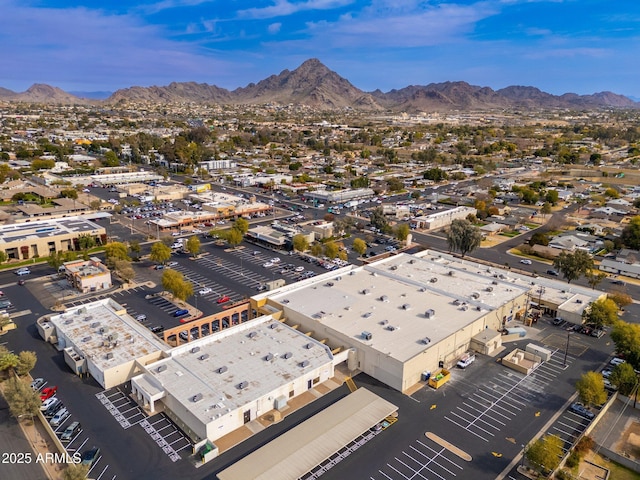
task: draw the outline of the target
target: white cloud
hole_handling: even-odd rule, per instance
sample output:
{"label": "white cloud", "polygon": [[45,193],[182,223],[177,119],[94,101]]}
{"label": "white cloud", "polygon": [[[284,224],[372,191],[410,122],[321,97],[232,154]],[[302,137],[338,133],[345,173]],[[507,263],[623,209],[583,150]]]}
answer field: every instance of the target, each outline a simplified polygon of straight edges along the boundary
{"label": "white cloud", "polygon": [[283,23],[278,22],[276,23],[270,24],[267,28],[268,32],[271,34],[277,34],[281,30],[282,24]]}
{"label": "white cloud", "polygon": [[269,7],[257,8],[252,8],[238,11],[238,17],[243,18],[264,19],[290,15],[296,13],[303,11],[320,10],[329,10],[343,7],[351,4],[356,0],[310,0],[302,2],[290,2],[287,0],[275,0],[275,4]]}

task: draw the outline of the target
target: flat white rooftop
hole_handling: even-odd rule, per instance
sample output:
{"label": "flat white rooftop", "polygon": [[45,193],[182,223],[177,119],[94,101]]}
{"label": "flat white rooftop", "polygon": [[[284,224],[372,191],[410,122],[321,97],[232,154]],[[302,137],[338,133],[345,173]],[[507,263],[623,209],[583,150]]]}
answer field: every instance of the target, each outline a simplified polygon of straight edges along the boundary
{"label": "flat white rooftop", "polygon": [[28,239],[53,237],[57,235],[74,233],[79,234],[89,234],[96,235],[104,231],[104,227],[82,216],[68,217],[61,219],[52,219],[10,224],[0,226],[0,243],[8,243],[18,241],[27,241]]}
{"label": "flat white rooftop", "polygon": [[333,358],[329,348],[298,331],[268,316],[264,316],[174,348],[170,352],[170,357],[148,365],[147,370],[164,389],[202,422],[206,424],[225,414],[269,393],[309,372],[331,363]]}
{"label": "flat white rooftop", "polygon": [[103,371],[155,352],[164,350],[167,346],[127,314],[122,306],[110,299],[106,299],[72,308],[59,315],[52,316],[49,321],[75,345],[81,354],[90,359],[99,368]]}
{"label": "flat white rooftop", "polygon": [[[298,287],[294,284],[264,295],[281,304],[284,309],[301,313],[352,339],[372,347],[389,356],[403,362],[424,351],[426,337],[432,345],[442,340],[490,312],[526,293],[531,286],[502,273],[496,273],[476,264],[464,264],[446,257],[421,258],[406,254],[399,254],[364,267],[345,269],[305,282]],[[372,334],[371,340],[365,340],[361,334],[366,331]]]}

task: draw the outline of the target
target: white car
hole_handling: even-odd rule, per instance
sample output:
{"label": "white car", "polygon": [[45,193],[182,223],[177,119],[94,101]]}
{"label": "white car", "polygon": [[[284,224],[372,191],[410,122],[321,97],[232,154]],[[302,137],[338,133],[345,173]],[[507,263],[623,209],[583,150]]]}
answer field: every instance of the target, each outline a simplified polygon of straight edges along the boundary
{"label": "white car", "polygon": [[274,264],[271,262],[267,262],[263,264],[264,269],[265,268],[268,268],[273,267]]}
{"label": "white car", "polygon": [[57,397],[54,396],[49,398],[44,401],[40,407],[40,411],[45,411],[50,407],[59,401]]}
{"label": "white car", "polygon": [[295,272],[300,272],[304,271],[304,267],[303,266],[299,266],[294,269]]}
{"label": "white car", "polygon": [[174,261],[170,261],[172,262],[168,262],[167,265],[169,267],[173,267],[178,265],[178,262]]}
{"label": "white car", "polygon": [[520,260],[520,263],[523,264],[528,265],[532,265],[532,261],[528,259],[524,259]]}
{"label": "white car", "polygon": [[59,425],[69,416],[69,412],[66,407],[64,407],[56,413],[52,418],[49,423],[54,427],[58,426]]}
{"label": "white car", "polygon": [[208,287],[202,288],[199,292],[200,295],[205,295],[211,293],[212,293],[212,289]]}
{"label": "white car", "polygon": [[26,275],[31,273],[30,269],[26,268],[19,268],[15,273],[19,276]]}
{"label": "white car", "polygon": [[272,260],[271,258],[271,262],[275,264],[276,263],[278,263],[282,260],[278,257],[274,257]]}

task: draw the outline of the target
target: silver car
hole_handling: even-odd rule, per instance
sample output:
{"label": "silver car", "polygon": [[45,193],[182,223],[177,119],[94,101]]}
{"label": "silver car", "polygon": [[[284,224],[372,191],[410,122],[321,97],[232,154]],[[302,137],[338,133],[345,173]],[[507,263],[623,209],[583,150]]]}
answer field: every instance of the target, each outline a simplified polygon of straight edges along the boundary
{"label": "silver car", "polygon": [[69,415],[70,414],[66,407],[64,407],[56,413],[52,418],[49,423],[54,427],[59,426]]}

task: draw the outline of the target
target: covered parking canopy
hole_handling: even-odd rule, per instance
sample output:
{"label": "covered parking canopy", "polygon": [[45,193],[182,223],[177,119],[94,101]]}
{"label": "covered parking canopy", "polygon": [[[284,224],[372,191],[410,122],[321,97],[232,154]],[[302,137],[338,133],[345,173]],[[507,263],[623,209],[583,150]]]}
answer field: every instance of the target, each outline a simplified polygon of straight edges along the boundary
{"label": "covered parking canopy", "polygon": [[351,442],[368,429],[397,410],[396,406],[364,388],[359,389],[305,421],[216,475],[221,480],[254,479],[259,480],[287,479],[296,480]]}

